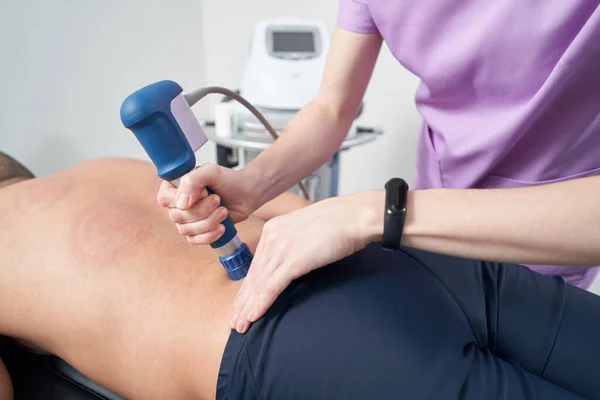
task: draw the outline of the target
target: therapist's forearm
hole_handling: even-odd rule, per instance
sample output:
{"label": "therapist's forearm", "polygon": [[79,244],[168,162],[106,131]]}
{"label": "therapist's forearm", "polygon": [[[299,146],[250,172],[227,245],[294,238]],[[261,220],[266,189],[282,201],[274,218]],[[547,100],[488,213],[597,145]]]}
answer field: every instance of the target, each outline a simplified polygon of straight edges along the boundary
{"label": "therapist's forearm", "polygon": [[333,156],[345,138],[352,122],[352,118],[344,117],[341,113],[321,102],[317,99],[298,112],[285,128],[275,143],[267,150],[263,152],[245,168],[255,184],[255,189],[259,194],[257,207],[259,207],[296,184],[316,170]]}
{"label": "therapist's forearm", "polygon": [[355,117],[374,68],[383,39],[378,33],[368,34],[359,34],[336,28],[333,34],[319,92],[315,99],[297,113],[284,129],[277,141],[243,169],[249,183],[252,187],[252,202],[255,209],[287,190],[308,176],[331,158],[344,140]]}
{"label": "therapist's forearm", "polygon": [[[600,265],[600,210],[597,199],[600,192],[600,176],[540,186],[512,189],[437,189],[409,192],[407,217],[402,243],[406,246],[439,253],[469,258],[527,264]],[[379,239],[383,231],[383,217],[373,219],[369,229],[371,241]],[[382,216],[383,193],[374,192],[370,194],[371,214],[378,207]]]}

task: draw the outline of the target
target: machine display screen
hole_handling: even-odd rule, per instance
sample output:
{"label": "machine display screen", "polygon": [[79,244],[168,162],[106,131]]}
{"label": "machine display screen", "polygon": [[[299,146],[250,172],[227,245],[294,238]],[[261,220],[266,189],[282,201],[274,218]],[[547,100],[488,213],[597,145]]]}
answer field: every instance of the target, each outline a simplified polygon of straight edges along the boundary
{"label": "machine display screen", "polygon": [[313,32],[276,31],[272,33],[273,52],[315,52],[315,46],[313,36],[314,36]]}

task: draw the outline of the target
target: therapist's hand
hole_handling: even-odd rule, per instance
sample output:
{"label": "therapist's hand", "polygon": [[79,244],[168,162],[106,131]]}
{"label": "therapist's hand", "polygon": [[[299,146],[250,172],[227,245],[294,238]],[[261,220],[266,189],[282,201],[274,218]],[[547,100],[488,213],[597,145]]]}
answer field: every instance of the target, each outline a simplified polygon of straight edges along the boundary
{"label": "therapist's hand", "polygon": [[281,292],[295,279],[313,270],[341,259],[365,247],[368,242],[375,239],[378,235],[372,233],[377,231],[378,219],[383,220],[383,202],[381,202],[378,212],[373,212],[364,198],[368,193],[330,198],[293,212],[270,220],[265,225],[252,264],[235,300],[234,312],[229,325],[241,333],[245,333],[251,324],[260,318],[273,303]]}
{"label": "therapist's hand", "polygon": [[[179,187],[175,188],[170,182],[162,182],[157,195],[157,200],[160,205],[169,209],[169,217],[175,224],[180,234],[186,236],[189,243],[197,245],[205,245],[216,241],[224,232],[224,226],[220,223],[229,215],[234,223],[243,221],[254,211],[257,194],[253,192],[252,180],[241,170],[236,171],[213,164],[205,164],[188,173],[181,179]],[[205,187],[210,187],[214,193],[209,195]],[[222,206],[218,205],[222,202]]]}

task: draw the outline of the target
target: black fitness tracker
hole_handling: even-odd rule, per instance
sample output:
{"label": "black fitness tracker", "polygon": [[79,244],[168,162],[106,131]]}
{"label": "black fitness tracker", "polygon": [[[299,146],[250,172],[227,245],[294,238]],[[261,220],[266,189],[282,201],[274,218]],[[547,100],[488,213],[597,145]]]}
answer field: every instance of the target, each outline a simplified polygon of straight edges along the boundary
{"label": "black fitness tracker", "polygon": [[406,215],[407,195],[410,186],[402,178],[391,178],[385,185],[386,198],[385,199],[384,229],[383,234],[383,248],[386,250],[395,250],[399,249]]}

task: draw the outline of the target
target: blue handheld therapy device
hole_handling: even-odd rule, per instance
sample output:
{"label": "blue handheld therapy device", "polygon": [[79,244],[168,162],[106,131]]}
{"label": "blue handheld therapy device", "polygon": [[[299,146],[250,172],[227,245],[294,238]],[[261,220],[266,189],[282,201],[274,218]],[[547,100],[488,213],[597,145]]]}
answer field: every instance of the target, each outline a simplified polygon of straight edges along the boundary
{"label": "blue handheld therapy device", "polygon": [[[132,131],[156,167],[158,176],[178,186],[181,178],[196,167],[195,152],[206,143],[208,139],[194,114],[188,101],[183,94],[183,89],[175,82],[166,80],[154,83],[140,89],[128,96],[121,105],[120,113],[121,121],[126,128]],[[225,227],[225,232],[219,239],[209,245],[218,252],[220,262],[232,280],[239,280],[246,276],[253,257],[247,245],[240,240],[235,227],[229,216],[222,223]],[[211,190],[207,188],[209,195]]]}

